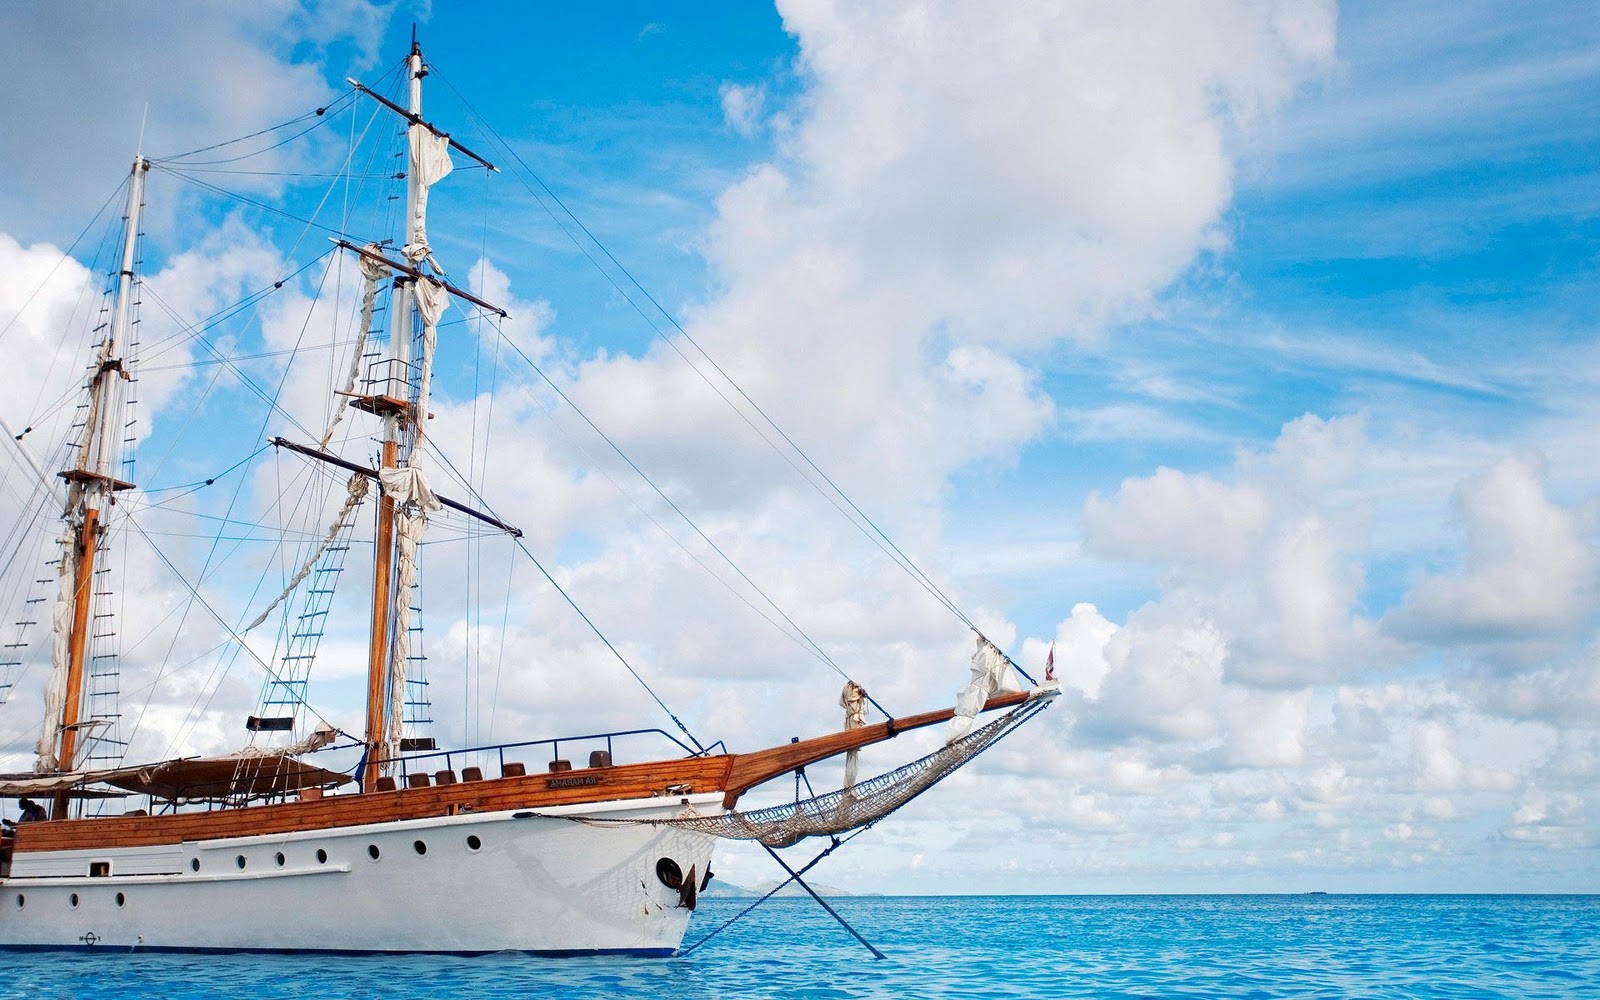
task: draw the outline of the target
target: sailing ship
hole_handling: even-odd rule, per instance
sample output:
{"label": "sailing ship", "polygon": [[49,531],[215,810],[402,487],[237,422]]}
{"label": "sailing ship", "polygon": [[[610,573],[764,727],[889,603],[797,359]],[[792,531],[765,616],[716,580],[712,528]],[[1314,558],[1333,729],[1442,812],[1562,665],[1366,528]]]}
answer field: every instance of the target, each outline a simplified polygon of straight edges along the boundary
{"label": "sailing ship", "polygon": [[[37,657],[49,671],[34,770],[0,776],[0,796],[34,797],[49,805],[48,819],[13,824],[0,842],[0,947],[198,949],[394,952],[674,953],[707,882],[718,838],[746,839],[777,848],[874,824],[1047,706],[1054,686],[1024,687],[1008,657],[980,634],[970,682],[951,707],[868,724],[866,691],[847,683],[843,729],[751,752],[733,752],[659,729],[614,732],[442,750],[429,738],[406,736],[419,545],[430,516],[445,510],[514,540],[520,533],[471,496],[458,500],[434,491],[423,457],[441,315],[451,301],[503,316],[496,306],[449,281],[427,241],[428,190],[452,170],[452,153],[492,170],[489,162],[422,116],[422,83],[429,69],[415,40],[396,77],[405,103],[352,81],[351,101],[370,98],[404,138],[405,210],[400,238],[380,241],[336,235],[336,251],[359,265],[362,287],[360,330],[333,420],[368,421],[366,462],[340,456],[331,428],[319,441],[277,437],[272,444],[338,479],[349,495],[285,589],[244,631],[279,614],[294,648],[268,674],[262,711],[245,724],[253,744],[228,755],[133,764],[118,758],[107,713],[91,711],[100,628],[100,578],[118,506],[135,504],[140,487],[124,476],[125,398],[138,376],[131,352],[145,177],[154,164],[140,153],[128,177],[126,221],[111,303],[83,389],[88,399],[63,471],[51,476],[35,461],[36,491],[62,513],[53,575],[45,577],[51,643]],[[327,581],[363,506],[375,509],[364,732],[349,739],[307,713],[301,663],[314,657],[314,624],[326,611]],[[947,724],[944,746],[874,779],[856,781],[856,753],[899,733]],[[744,794],[816,762],[846,756],[842,788],[741,811]],[[388,354],[361,369],[380,291],[388,288]],[[626,739],[646,732],[677,744],[660,760],[621,760]]]}

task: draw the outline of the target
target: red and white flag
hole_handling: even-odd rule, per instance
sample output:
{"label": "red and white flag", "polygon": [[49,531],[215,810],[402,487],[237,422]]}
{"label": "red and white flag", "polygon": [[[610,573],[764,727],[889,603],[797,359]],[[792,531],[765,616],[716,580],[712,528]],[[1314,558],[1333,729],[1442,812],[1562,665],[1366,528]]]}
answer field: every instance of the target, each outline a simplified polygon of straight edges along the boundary
{"label": "red and white flag", "polygon": [[1047,657],[1045,666],[1044,679],[1047,682],[1054,680],[1054,644],[1052,641]]}

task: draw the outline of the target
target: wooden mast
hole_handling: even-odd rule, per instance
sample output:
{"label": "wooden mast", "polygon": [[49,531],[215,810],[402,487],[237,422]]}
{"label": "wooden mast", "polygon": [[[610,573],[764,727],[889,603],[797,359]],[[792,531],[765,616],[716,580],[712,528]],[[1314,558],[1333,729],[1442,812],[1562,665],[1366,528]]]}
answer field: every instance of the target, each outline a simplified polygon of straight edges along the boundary
{"label": "wooden mast", "polygon": [[[404,697],[404,691],[389,691],[393,645],[391,629],[393,606],[395,502],[385,495],[378,505],[366,713],[366,761],[362,776],[362,790],[371,792],[385,767],[389,743],[387,707],[390,699]],[[404,388],[389,406],[376,405],[394,398],[394,393],[379,392],[367,400],[374,412],[383,412],[385,425],[380,468],[388,470],[399,466],[401,442],[413,434],[415,421],[409,407],[414,276],[395,279],[390,340],[389,381],[402,377]],[[417,205],[422,190],[414,157],[408,162],[405,237],[405,245],[412,245],[417,238]],[[413,121],[420,120],[422,105],[421,82],[425,72],[419,44],[414,39],[408,60],[409,78],[409,110]]]}
{"label": "wooden mast", "polygon": [[[395,505],[392,497],[382,496],[378,505],[367,694],[366,717],[366,762],[362,777],[363,791],[373,791],[381,769],[380,762],[387,750],[386,725],[386,694],[390,645],[389,632],[390,598],[393,575],[393,548]],[[382,469],[396,468],[397,441],[387,439],[382,446]]]}
{"label": "wooden mast", "polygon": [[[56,762],[60,771],[74,770],[82,708],[84,669],[87,650],[96,558],[103,529],[100,511],[116,491],[132,488],[132,484],[113,478],[111,468],[120,429],[120,382],[129,376],[116,352],[127,342],[131,315],[131,296],[145,173],[150,169],[150,162],[137,154],[131,172],[126,231],[113,320],[97,355],[97,369],[91,379],[91,397],[77,466],[60,473],[71,485],[66,516],[76,524],[71,551],[63,551],[61,559],[75,561],[72,591],[72,612],[65,667],[65,698],[62,705]],[[64,789],[54,796],[52,818],[67,818],[68,796]]]}

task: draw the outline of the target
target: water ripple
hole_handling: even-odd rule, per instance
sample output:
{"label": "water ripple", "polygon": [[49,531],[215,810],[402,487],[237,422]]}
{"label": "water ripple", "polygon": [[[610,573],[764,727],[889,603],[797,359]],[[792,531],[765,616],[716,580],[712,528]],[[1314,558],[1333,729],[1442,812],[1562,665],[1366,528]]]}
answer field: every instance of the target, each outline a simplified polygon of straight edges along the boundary
{"label": "water ripple", "polygon": [[[8,955],[0,1000],[253,997],[265,1000],[391,1000],[395,998],[762,998],[1073,998],[1219,997],[1260,998],[1562,998],[1600,994],[1600,896],[1139,896],[1135,897],[1014,897],[850,898],[836,904],[890,958],[878,963],[809,900],[774,900],[691,956],[674,959],[591,958],[554,960],[509,954],[471,958],[70,952]],[[734,900],[707,899],[697,914],[688,937],[694,941],[743,905]]]}

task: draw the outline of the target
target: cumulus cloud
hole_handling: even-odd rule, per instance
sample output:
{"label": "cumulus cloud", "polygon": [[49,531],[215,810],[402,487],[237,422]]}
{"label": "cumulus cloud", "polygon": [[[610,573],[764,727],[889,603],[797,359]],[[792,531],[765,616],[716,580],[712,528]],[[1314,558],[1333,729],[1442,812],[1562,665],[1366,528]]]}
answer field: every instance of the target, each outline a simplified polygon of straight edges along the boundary
{"label": "cumulus cloud", "polygon": [[1420,581],[1384,623],[1398,635],[1444,643],[1546,639],[1585,621],[1595,606],[1596,551],[1581,528],[1576,514],[1549,501],[1542,483],[1542,461],[1528,455],[1504,458],[1486,473],[1463,482],[1455,493],[1455,507],[1468,532],[1468,553],[1459,573],[1431,575]]}
{"label": "cumulus cloud", "polygon": [[1595,841],[1595,833],[1585,813],[1583,797],[1570,792],[1552,794],[1540,788],[1530,788],[1522,796],[1500,834],[1509,840],[1525,844],[1549,847],[1586,847]]}
{"label": "cumulus cloud", "polygon": [[[15,433],[28,432],[23,447],[31,449],[48,464],[60,459],[53,452],[65,439],[62,417],[69,415],[56,412],[31,431],[26,430],[43,409],[84,378],[87,318],[96,313],[98,276],[54,246],[42,243],[26,246],[0,232],[0,267],[16,278],[0,285],[0,341],[11,361],[0,369],[0,407]],[[62,337],[68,329],[83,339]]]}
{"label": "cumulus cloud", "polygon": [[1365,507],[1341,499],[1329,488],[1354,474],[1365,435],[1365,423],[1359,415],[1326,420],[1308,415],[1285,426],[1272,450],[1240,453],[1230,480],[1161,468],[1152,476],[1125,480],[1112,498],[1093,493],[1084,504],[1085,544],[1089,551],[1111,557],[1138,559],[1160,567],[1168,601],[1192,608],[1227,638],[1229,677],[1259,684],[1297,684],[1366,669],[1392,654],[1359,607],[1364,577],[1360,555],[1366,543]]}
{"label": "cumulus cloud", "polygon": [[[800,2],[782,5],[785,25],[797,38],[806,89],[776,159],[759,165],[721,197],[707,252],[726,291],[694,312],[692,332],[782,425],[805,428],[803,439],[850,488],[879,508],[927,501],[952,471],[978,459],[1003,456],[1050,425],[1054,408],[1016,365],[1015,349],[1097,335],[1105,318],[1136,315],[1210,240],[1230,195],[1227,137],[1245,120],[1277,105],[1331,57],[1331,14],[1292,18],[1274,10],[1228,5],[1226,16],[1169,11],[1152,18],[1126,8],[1061,11],[1018,6],[1001,13],[919,4],[867,7]],[[619,358],[586,367],[583,380],[634,388],[590,403],[627,440],[642,398],[652,413],[672,412],[683,437],[703,436],[726,419],[695,378],[684,378],[671,351],[643,359]],[[740,460],[761,442],[720,435]],[[729,88],[723,100],[748,110],[752,97]],[[1111,30],[1121,23],[1140,23],[1135,33]]]}
{"label": "cumulus cloud", "polygon": [[1600,657],[1592,644],[1574,655],[1559,657],[1553,662],[1505,673],[1501,671],[1479,673],[1464,682],[1464,686],[1484,709],[1511,718],[1545,721],[1573,728],[1600,728]]}
{"label": "cumulus cloud", "polygon": [[1080,720],[1081,731],[1121,739],[1137,735],[1162,740],[1203,741],[1215,733],[1217,725],[1215,714],[1227,652],[1226,641],[1219,631],[1182,607],[1149,606],[1135,613],[1107,642],[1105,654],[1109,667],[1093,712]]}
{"label": "cumulus cloud", "polygon": [[[956,471],[1006,461],[1055,422],[1055,404],[1042,389],[1030,352],[1059,341],[1098,337],[1107,321],[1143,314],[1174,275],[1212,246],[1231,194],[1230,141],[1330,61],[1332,13],[1321,7],[1299,21],[1278,10],[1225,3],[1223,17],[1128,9],[972,11],[911,3],[874,9],[794,2],[781,9],[799,47],[803,95],[779,110],[757,90],[726,85],[719,96],[733,129],[779,113],[787,120],[776,154],[723,193],[705,245],[719,291],[687,313],[684,326],[782,427],[942,582],[940,500]],[[964,662],[970,642],[950,630],[950,619],[840,520],[671,348],[658,344],[642,355],[547,356],[547,367],[568,393],[657,483],[887,705],[927,704],[935,664]],[[823,726],[835,725],[833,696],[817,697],[819,667],[695,564],[698,557],[755,604],[762,602],[576,419],[535,385],[500,384],[487,495],[507,498],[540,555],[576,552],[562,576],[604,629],[622,623],[652,676],[716,677],[720,693],[697,710],[731,739],[770,739],[771,703]],[[1163,694],[1170,715],[1137,704],[1162,688],[1160,652],[1118,639],[1090,608],[1058,657],[1083,691],[1105,700],[1102,720],[1126,733],[1204,733],[1220,725],[1202,696],[1192,717]],[[1222,657],[1220,633],[1151,612],[1144,632],[1186,652],[1198,688],[1214,684]],[[541,694],[520,681],[501,692],[504,710],[536,715]],[[582,638],[531,607],[518,612],[576,643]],[[467,416],[467,400],[440,400],[440,423]],[[1076,657],[1099,634],[1115,647]],[[740,398],[700,361],[707,378],[728,397]]]}
{"label": "cumulus cloud", "polygon": [[[1131,561],[1155,570],[1160,597],[1134,608],[1120,624],[1082,603],[1053,630],[1069,725],[1054,773],[1078,790],[1124,795],[1125,831],[1157,829],[1197,866],[1244,864],[1236,851],[1213,860],[1221,832],[1240,822],[1278,838],[1276,851],[1309,871],[1366,870],[1381,857],[1395,870],[1427,870],[1442,858],[1488,850],[1472,831],[1496,824],[1504,843],[1573,851],[1593,842],[1598,820],[1586,792],[1600,772],[1592,719],[1598,672],[1591,649],[1543,660],[1526,656],[1509,666],[1449,654],[1456,633],[1385,635],[1366,613],[1365,570],[1376,548],[1367,527],[1374,500],[1392,490],[1418,490],[1388,450],[1373,447],[1363,416],[1325,419],[1308,415],[1285,425],[1272,447],[1242,450],[1227,470],[1205,473],[1163,468],[1084,504],[1085,549],[1104,558]],[[1428,577],[1397,602],[1411,614],[1421,593],[1454,607],[1451,623],[1487,613],[1520,621],[1518,637],[1566,638],[1584,620],[1590,556],[1580,517],[1546,499],[1536,464],[1510,458],[1467,480],[1455,495],[1471,543],[1461,573]],[[1537,592],[1554,610],[1523,600],[1531,565],[1550,565],[1555,581]],[[1047,639],[1024,643],[1030,662],[1042,657]],[[1197,818],[1187,803],[1208,802]]]}

